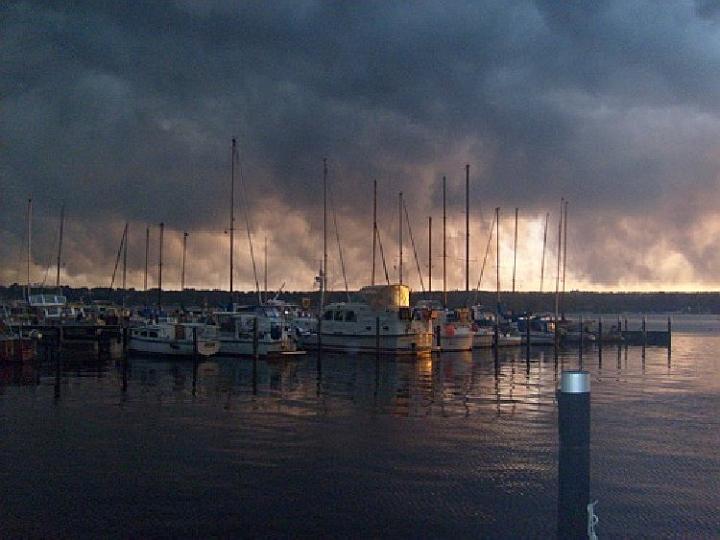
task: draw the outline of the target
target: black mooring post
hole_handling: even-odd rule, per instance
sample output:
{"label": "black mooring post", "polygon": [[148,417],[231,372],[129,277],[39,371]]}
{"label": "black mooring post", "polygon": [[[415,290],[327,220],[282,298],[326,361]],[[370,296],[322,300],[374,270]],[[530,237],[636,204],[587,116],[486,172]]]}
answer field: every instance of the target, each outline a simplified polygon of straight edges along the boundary
{"label": "black mooring post", "polygon": [[441,326],[436,324],[435,329],[435,334],[437,351],[441,353]]}
{"label": "black mooring post", "polygon": [[588,530],[588,505],[590,501],[590,374],[586,371],[562,371],[560,387],[558,391],[559,465],[558,477],[559,481],[559,490],[557,520],[557,538],[587,538]]}
{"label": "black mooring post", "polygon": [[376,360],[378,360],[379,362],[380,356],[380,318],[376,316],[375,327],[375,342]]}
{"label": "black mooring post", "polygon": [[530,327],[531,321],[531,316],[528,311],[526,318],[526,352],[527,362],[529,363],[530,359],[531,341],[531,331]]}
{"label": "black mooring post", "polygon": [[253,320],[253,356],[256,361],[259,356],[259,336],[258,319],[256,316]]}
{"label": "black mooring post", "polygon": [[667,320],[667,331],[668,335],[667,340],[667,347],[669,351],[671,349],[672,337],[672,323],[670,315]]}

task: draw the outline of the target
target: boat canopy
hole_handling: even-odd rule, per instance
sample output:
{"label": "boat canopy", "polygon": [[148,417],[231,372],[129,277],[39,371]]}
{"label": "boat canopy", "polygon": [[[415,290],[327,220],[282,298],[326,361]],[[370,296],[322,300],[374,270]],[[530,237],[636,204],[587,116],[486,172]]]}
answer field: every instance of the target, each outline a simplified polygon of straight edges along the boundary
{"label": "boat canopy", "polygon": [[42,308],[49,307],[64,307],[67,303],[67,299],[65,296],[57,295],[47,295],[42,294],[38,295],[29,295],[29,303],[31,307],[38,307]]}
{"label": "boat canopy", "polygon": [[393,285],[380,285],[363,287],[360,292],[365,301],[370,305],[373,310],[383,309],[389,307],[409,307],[410,294],[410,290],[408,286],[399,284]]}

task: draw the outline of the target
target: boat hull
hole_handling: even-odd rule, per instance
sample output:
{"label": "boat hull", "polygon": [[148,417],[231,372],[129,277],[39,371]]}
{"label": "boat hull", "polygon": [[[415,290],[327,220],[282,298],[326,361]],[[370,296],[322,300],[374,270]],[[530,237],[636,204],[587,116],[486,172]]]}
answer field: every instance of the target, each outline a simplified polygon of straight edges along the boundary
{"label": "boat hull", "polygon": [[[432,333],[423,333],[392,335],[379,335],[379,351],[384,354],[417,354],[430,352],[432,348]],[[339,334],[335,333],[331,334],[323,333],[321,337],[321,345],[323,350],[350,352],[354,353],[369,352],[375,353],[378,349],[378,342],[374,334],[363,335]],[[309,350],[318,350],[318,338],[316,332],[304,336],[302,343],[303,347]]]}
{"label": "boat hull", "polygon": [[[167,356],[193,356],[195,352],[193,341],[179,341],[146,339],[131,337],[128,341],[128,351],[136,353]],[[220,349],[220,343],[215,340],[210,340],[198,339],[197,344],[197,354],[201,356],[211,356],[218,353]]]}
{"label": "boat hull", "polygon": [[[255,353],[253,339],[242,339],[222,338],[219,339],[220,345],[219,354],[226,356],[253,356]],[[280,341],[282,340],[258,340],[257,352],[258,356],[267,356],[280,355],[287,352],[295,352],[297,348],[292,340]]]}

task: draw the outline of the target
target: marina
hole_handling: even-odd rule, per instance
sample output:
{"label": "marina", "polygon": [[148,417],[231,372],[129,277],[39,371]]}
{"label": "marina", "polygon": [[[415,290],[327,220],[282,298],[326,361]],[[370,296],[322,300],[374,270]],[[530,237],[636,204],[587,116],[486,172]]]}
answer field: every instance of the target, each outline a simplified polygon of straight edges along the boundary
{"label": "marina", "polygon": [[[672,355],[663,347],[607,346],[599,357],[596,344],[580,358],[578,349],[562,350],[556,363],[551,350],[536,348],[528,360],[523,349],[502,349],[497,357],[490,349],[436,355],[412,360],[334,353],[253,361],[219,357],[190,361],[134,356],[127,361],[106,359],[88,361],[67,352],[59,364],[54,360],[0,366],[0,416],[6,428],[0,451],[3,462],[14,464],[3,478],[0,529],[4,536],[68,535],[79,529],[90,535],[146,536],[167,535],[317,535],[410,536],[554,537],[563,520],[558,514],[560,453],[557,392],[561,371],[582,368],[590,373],[592,389],[589,488],[602,536],[712,536],[717,532],[718,476],[707,472],[718,468],[716,415],[720,385],[715,352],[720,345],[718,318],[677,316]],[[649,318],[652,328],[664,319]]]}

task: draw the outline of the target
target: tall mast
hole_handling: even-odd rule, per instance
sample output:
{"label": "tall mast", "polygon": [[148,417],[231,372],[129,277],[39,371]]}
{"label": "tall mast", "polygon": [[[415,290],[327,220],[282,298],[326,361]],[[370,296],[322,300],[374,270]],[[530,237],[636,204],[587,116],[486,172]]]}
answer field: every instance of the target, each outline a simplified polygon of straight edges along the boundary
{"label": "tall mast", "polygon": [[512,286],[512,292],[514,293],[516,289],[516,272],[517,254],[518,232],[518,214],[519,210],[516,206],[515,211],[515,216],[514,239],[514,252],[513,263]]}
{"label": "tall mast", "polygon": [[565,300],[566,270],[567,242],[568,213],[568,202],[566,199],[564,207],[563,226],[564,230],[563,237],[563,259],[562,282],[562,309],[563,317],[564,319],[565,305]]}
{"label": "tall mast", "polygon": [[264,238],[264,289],[265,301],[267,301],[268,295],[268,254],[267,239],[267,235]]}
{"label": "tall mast", "polygon": [[185,279],[186,259],[186,255],[187,241],[188,233],[183,231],[182,259],[181,276],[181,291],[185,291]]}
{"label": "tall mast", "polygon": [[496,309],[498,316],[500,312],[500,290],[501,286],[500,281],[500,208],[496,207],[495,211],[496,231],[496,302],[497,304]]}
{"label": "tall mast", "polygon": [[559,319],[559,298],[560,276],[560,265],[562,253],[562,241],[563,221],[564,199],[561,197],[558,230],[557,257],[556,279],[555,300],[555,311],[556,333],[557,336],[557,322]]}
{"label": "tall mast", "polygon": [[465,256],[466,292],[469,292],[470,277],[469,273],[470,261],[470,228],[469,221],[470,223],[469,188],[469,175],[470,165],[467,163],[465,167],[466,171],[466,232],[465,239],[466,237]]}
{"label": "tall mast", "polygon": [[432,293],[432,218],[430,215],[428,218],[428,293]]}
{"label": "tall mast", "polygon": [[61,205],[60,218],[60,227],[59,232],[58,253],[57,257],[56,280],[56,286],[58,294],[62,293],[61,292],[60,285],[60,274],[62,254],[63,233],[64,227],[64,210],[65,206],[64,203]]}
{"label": "tall mast", "polygon": [[27,250],[27,293],[28,301],[31,294],[31,279],[32,237],[32,198],[28,198],[27,223],[27,231],[28,235]]}
{"label": "tall mast", "polygon": [[127,256],[128,234],[128,228],[129,224],[126,222],[124,231],[123,242],[123,264],[122,287],[123,291],[122,296],[122,302],[123,308],[125,305],[126,288],[127,266]]}
{"label": "tall mast", "polygon": [[163,246],[164,228],[164,224],[162,221],[159,225],[160,229],[159,240],[159,248],[158,271],[158,294],[157,301],[158,311],[160,311],[162,306],[162,278],[163,256]]}
{"label": "tall mast", "polygon": [[443,176],[443,187],[442,191],[443,195],[442,199],[443,203],[443,224],[442,228],[443,234],[443,306],[446,307],[447,305],[447,295],[446,272],[446,178],[447,177]]}
{"label": "tall mast", "polygon": [[231,157],[231,186],[230,209],[230,227],[229,231],[230,239],[230,255],[229,259],[230,271],[229,279],[230,297],[232,303],[234,290],[233,288],[234,266],[234,216],[234,184],[236,153],[237,150],[236,145],[236,140],[233,136],[232,140]]}
{"label": "tall mast", "polygon": [[328,258],[327,243],[327,158],[323,158],[323,259],[321,273],[321,299],[320,304],[321,312],[324,306],[325,294],[327,286],[327,262]]}
{"label": "tall mast", "polygon": [[148,274],[149,252],[150,229],[148,225],[146,228],[145,257],[144,280],[144,290],[147,291],[148,285]]}
{"label": "tall mast", "polygon": [[376,264],[376,255],[377,233],[377,180],[374,180],[373,187],[373,231],[372,254],[372,268],[371,285],[375,286]]}
{"label": "tall mast", "polygon": [[544,291],[543,290],[544,280],[545,256],[547,240],[547,233],[549,217],[549,211],[546,215],[544,228],[542,253],[541,264],[540,292]]}
{"label": "tall mast", "polygon": [[403,282],[403,195],[401,191],[399,194],[399,201],[398,205],[399,215],[398,213],[399,221],[399,283],[402,284]]}

